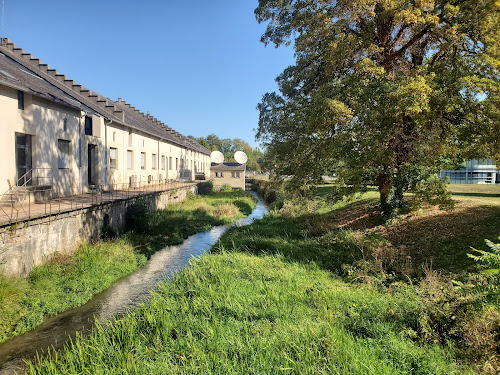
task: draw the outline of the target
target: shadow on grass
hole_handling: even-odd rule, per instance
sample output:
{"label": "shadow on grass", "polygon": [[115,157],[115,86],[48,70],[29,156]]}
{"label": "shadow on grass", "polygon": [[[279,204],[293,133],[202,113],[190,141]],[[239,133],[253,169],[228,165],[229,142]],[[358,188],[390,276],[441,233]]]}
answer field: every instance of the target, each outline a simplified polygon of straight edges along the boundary
{"label": "shadow on grass", "polygon": [[433,269],[456,273],[477,271],[478,267],[475,261],[467,257],[473,247],[487,250],[483,239],[497,240],[500,233],[500,206],[480,206],[461,208],[451,211],[437,211],[420,216],[414,216],[389,225],[383,225],[374,200],[365,200],[351,203],[346,207],[321,214],[313,213],[287,218],[283,215],[271,214],[247,227],[229,229],[211,251],[245,251],[258,255],[279,255],[291,262],[309,263],[314,261],[321,268],[341,274],[343,264],[351,264],[362,259],[368,260],[373,259],[369,243],[379,246],[381,240],[388,240],[388,246],[411,258],[412,274],[422,276],[422,264],[432,265]]}

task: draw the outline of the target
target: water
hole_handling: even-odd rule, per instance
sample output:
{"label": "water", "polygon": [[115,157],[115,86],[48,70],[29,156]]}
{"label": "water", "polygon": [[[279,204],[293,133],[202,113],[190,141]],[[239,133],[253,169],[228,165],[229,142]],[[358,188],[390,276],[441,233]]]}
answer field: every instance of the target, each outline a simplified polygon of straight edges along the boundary
{"label": "water", "polygon": [[94,324],[94,318],[104,322],[124,313],[130,308],[143,301],[158,282],[167,278],[188,264],[189,260],[194,257],[198,257],[209,250],[229,227],[249,225],[253,220],[263,217],[268,210],[264,203],[259,199],[257,206],[249,216],[229,225],[217,226],[208,231],[199,233],[191,236],[180,245],[167,247],[155,253],[144,267],[137,270],[132,274],[117,281],[106,290],[98,294],[83,306],[68,310],[56,316],[47,319],[38,327],[34,330],[0,344],[0,374],[13,374],[23,369],[23,358],[32,359],[37,353],[44,353],[49,347],[60,348],[71,338],[75,338],[76,332],[89,332]]}

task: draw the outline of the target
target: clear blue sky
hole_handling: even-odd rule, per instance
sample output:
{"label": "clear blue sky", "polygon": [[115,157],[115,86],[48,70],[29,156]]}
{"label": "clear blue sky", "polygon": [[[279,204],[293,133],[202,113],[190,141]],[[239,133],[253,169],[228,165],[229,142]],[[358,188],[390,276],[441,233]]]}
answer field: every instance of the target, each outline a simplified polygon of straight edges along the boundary
{"label": "clear blue sky", "polygon": [[293,63],[293,51],[289,48],[265,47],[259,40],[266,26],[257,24],[253,12],[258,0],[168,0],[162,1],[100,0],[0,0],[4,7],[3,22],[0,26],[0,35],[11,39],[17,45],[76,82],[112,99],[122,98],[144,112],[148,112],[184,135],[204,136],[213,133],[222,138],[241,138],[256,147],[254,130],[258,124],[258,113],[256,106],[265,92],[278,90],[274,79],[282,70]]}

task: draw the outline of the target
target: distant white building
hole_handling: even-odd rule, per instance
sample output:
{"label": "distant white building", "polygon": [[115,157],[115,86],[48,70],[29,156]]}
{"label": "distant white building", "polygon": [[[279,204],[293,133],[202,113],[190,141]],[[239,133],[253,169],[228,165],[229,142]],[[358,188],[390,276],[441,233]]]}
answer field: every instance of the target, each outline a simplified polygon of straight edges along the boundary
{"label": "distant white building", "polygon": [[466,160],[466,167],[459,170],[443,170],[437,174],[438,176],[443,178],[447,177],[450,179],[450,183],[455,184],[491,184],[500,183],[500,172],[492,159],[486,159],[482,160]]}

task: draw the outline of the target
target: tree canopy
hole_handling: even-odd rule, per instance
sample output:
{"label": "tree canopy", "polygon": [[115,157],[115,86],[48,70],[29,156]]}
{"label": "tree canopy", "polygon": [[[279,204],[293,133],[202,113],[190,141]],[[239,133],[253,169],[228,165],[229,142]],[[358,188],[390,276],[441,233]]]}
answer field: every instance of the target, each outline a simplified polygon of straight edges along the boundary
{"label": "tree canopy", "polygon": [[500,2],[493,0],[343,0],[336,1],[314,0],[260,0],[255,13],[258,21],[268,23],[261,40],[276,46],[294,44],[296,62],[277,77],[280,93],[266,93],[258,107],[260,111],[258,137],[265,144],[276,176],[291,176],[290,185],[300,186],[317,183],[322,174],[335,174],[339,181],[355,187],[371,184],[378,185],[383,211],[389,212],[403,204],[403,192],[439,169],[442,161],[459,154],[463,157],[492,157],[500,161],[500,87],[499,83],[500,49]]}
{"label": "tree canopy", "polygon": [[242,151],[246,153],[248,160],[246,164],[247,170],[252,171],[260,171],[264,155],[259,148],[253,148],[245,141],[237,138],[233,139],[225,138],[227,139],[221,139],[214,134],[210,134],[206,138],[202,137],[197,138],[192,136],[189,136],[208,149],[214,151],[221,151],[224,155],[224,160],[227,162],[235,162],[234,155],[235,151]]}

